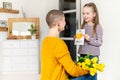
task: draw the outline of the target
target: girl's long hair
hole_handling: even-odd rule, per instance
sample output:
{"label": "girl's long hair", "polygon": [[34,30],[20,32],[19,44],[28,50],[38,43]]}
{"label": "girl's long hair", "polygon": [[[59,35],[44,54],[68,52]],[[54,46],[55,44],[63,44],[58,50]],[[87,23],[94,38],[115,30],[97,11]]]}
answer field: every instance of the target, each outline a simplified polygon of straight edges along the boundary
{"label": "girl's long hair", "polygon": [[[91,2],[92,3],[88,3],[83,6],[86,7],[91,7],[96,14],[96,15],[93,20],[94,25],[93,30],[92,36],[94,36],[96,33],[96,28],[99,23],[99,19],[98,12],[97,8],[95,4]],[[84,21],[83,22],[81,28],[83,29],[85,24],[87,23]]]}

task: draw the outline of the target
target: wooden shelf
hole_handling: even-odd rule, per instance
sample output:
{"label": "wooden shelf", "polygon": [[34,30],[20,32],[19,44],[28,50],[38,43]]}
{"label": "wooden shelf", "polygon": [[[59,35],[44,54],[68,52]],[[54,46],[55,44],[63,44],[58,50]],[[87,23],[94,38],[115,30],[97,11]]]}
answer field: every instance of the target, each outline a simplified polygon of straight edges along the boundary
{"label": "wooden shelf", "polygon": [[6,27],[0,27],[0,31],[8,31],[8,28]]}
{"label": "wooden shelf", "polygon": [[0,12],[6,13],[10,13],[17,14],[19,13],[19,10],[15,10],[9,9],[0,8]]}

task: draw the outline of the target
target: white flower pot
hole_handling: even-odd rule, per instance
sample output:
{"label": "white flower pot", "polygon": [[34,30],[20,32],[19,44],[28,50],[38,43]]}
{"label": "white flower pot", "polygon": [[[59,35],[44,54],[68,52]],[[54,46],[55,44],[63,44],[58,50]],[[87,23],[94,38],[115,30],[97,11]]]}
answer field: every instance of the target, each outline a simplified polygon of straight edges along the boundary
{"label": "white flower pot", "polygon": [[36,35],[32,35],[31,37],[32,39],[36,39]]}

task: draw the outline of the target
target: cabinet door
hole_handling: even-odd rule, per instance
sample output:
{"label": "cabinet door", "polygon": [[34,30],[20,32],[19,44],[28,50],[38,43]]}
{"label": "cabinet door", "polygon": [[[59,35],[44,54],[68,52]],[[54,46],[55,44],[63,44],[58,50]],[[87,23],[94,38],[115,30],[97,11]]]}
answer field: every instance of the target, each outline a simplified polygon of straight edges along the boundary
{"label": "cabinet door", "polygon": [[60,36],[66,43],[70,52],[72,58],[75,62],[77,55],[77,48],[74,44],[73,36],[75,35],[76,31],[76,29],[80,27],[80,22],[81,24],[80,19],[81,18],[80,15],[81,15],[80,12],[81,8],[79,7],[81,6],[80,3],[81,0],[59,0],[59,9],[63,11],[65,15],[66,21],[66,23],[65,30],[60,33]]}
{"label": "cabinet door", "polygon": [[39,44],[38,45],[39,41],[37,39],[35,40],[24,40],[20,41],[20,48],[38,48]]}
{"label": "cabinet door", "polygon": [[14,49],[15,48],[19,48],[19,40],[6,40],[8,41],[4,41],[3,40],[2,45],[3,50],[4,48],[8,48],[9,50],[9,48]]}

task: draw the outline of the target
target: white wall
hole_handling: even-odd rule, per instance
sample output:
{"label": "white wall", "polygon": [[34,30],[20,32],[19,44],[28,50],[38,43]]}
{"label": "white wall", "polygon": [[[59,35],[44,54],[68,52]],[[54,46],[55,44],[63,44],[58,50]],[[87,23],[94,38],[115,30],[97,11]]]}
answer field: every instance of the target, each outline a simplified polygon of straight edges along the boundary
{"label": "white wall", "polygon": [[31,17],[34,16],[32,17],[36,16],[40,18],[40,34],[41,38],[40,36],[41,40],[48,32],[48,27],[45,20],[46,15],[49,10],[53,9],[57,9],[58,7],[58,0],[50,0],[52,1],[44,0],[29,0],[29,2],[26,0],[22,0],[24,1],[23,6],[24,10],[26,13],[27,17]]}
{"label": "white wall", "polygon": [[39,17],[40,19],[40,36],[41,34],[40,38],[42,39],[44,35],[46,35],[48,31],[48,27],[45,20],[45,17],[48,11],[52,9],[58,9],[58,0],[50,0],[52,1],[44,0],[28,0],[30,1],[26,0],[0,0],[0,7],[2,7],[2,2],[12,2],[12,7],[13,9],[17,9],[21,11],[20,12],[19,14],[12,14],[4,13],[0,13],[0,20],[6,20],[11,17],[23,17],[22,12],[22,7],[23,9],[23,10],[26,14],[27,17]]}
{"label": "white wall", "polygon": [[118,0],[113,1],[115,0],[83,0],[83,4],[87,2],[91,2],[92,1],[97,5],[99,13],[100,20],[101,26],[102,24],[104,34],[103,35],[103,44],[101,48],[101,54],[100,58],[101,62],[104,62],[106,66],[105,71],[103,73],[99,73],[99,79],[97,80],[120,80],[120,68],[119,70],[120,64],[119,65],[120,57],[119,59],[120,53],[120,35],[119,37],[120,31],[119,21],[120,17],[120,8],[119,10],[120,5],[120,1]]}
{"label": "white wall", "polygon": [[[20,5],[21,5],[20,0],[0,0],[0,8],[2,8],[3,6],[2,2],[12,2],[13,5],[12,6],[13,9],[17,9],[17,10],[20,10]],[[21,12],[20,12],[20,14],[9,14],[9,13],[0,13],[0,20],[8,20],[8,18],[12,18],[12,17],[22,17]],[[3,80],[1,79],[1,74],[2,74],[2,54],[0,54],[0,80]],[[5,40],[5,38],[7,38],[7,35],[6,36],[5,35],[3,39],[1,39],[2,37],[0,38],[0,42],[1,42],[1,40],[3,40],[4,39]],[[0,32],[0,34],[3,34],[3,32]],[[1,36],[3,36],[1,35]],[[1,49],[1,48],[0,48]],[[1,50],[0,50],[1,51]]]}
{"label": "white wall", "polygon": [[3,2],[11,2],[12,4],[12,9],[19,10],[20,10],[20,13],[18,14],[14,14],[4,13],[0,13],[0,20],[8,20],[8,18],[15,17],[22,17],[21,10],[21,3],[18,3],[19,0],[0,0],[0,8],[4,7],[3,6]]}
{"label": "white wall", "polygon": [[120,68],[119,70],[120,64],[119,66],[120,57],[119,59],[120,53],[120,35],[119,37],[120,31],[119,32],[120,28],[119,26],[120,12],[120,8],[119,10],[120,4],[119,6],[120,1],[118,0],[119,1],[107,0],[102,0],[99,2],[103,4],[100,5],[99,3],[100,9],[99,7],[100,11],[101,17],[100,15],[101,22],[104,28],[104,41],[101,54],[102,54],[101,56],[106,65],[106,68],[104,73],[106,74],[104,75],[102,75],[101,80],[108,80],[106,79],[113,80],[120,80]]}

